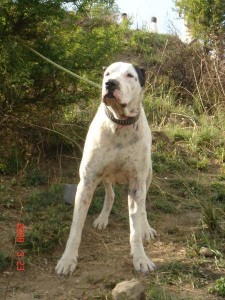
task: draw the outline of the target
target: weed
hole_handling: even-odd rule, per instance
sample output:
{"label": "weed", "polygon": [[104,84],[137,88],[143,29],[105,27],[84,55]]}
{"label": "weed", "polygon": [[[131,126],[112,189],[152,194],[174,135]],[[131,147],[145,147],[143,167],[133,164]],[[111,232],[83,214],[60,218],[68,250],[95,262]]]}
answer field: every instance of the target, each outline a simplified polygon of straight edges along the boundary
{"label": "weed", "polygon": [[4,162],[0,161],[0,174],[5,174],[7,169],[7,166]]}
{"label": "weed", "polygon": [[156,172],[167,172],[165,171],[175,172],[180,171],[187,168],[187,167],[183,159],[180,158],[178,154],[174,151],[174,152],[167,153],[157,152],[157,150],[152,154],[153,170]]}
{"label": "weed", "polygon": [[176,280],[183,274],[189,274],[190,272],[190,266],[180,261],[173,261],[166,263],[160,267],[161,271],[166,275],[165,280],[171,283],[172,283],[172,281]]}
{"label": "weed", "polygon": [[68,231],[70,224],[72,216],[71,209],[72,211],[72,206],[67,206],[63,203],[62,196],[62,190],[63,186],[59,185],[54,185],[47,190],[33,194],[26,199],[25,211],[24,212],[23,221],[27,224],[30,229],[25,233],[25,241],[23,244],[23,248],[31,250],[28,252],[40,252],[53,250],[54,248],[65,235],[66,237],[65,231]]}
{"label": "weed", "polygon": [[196,134],[196,142],[197,146],[207,146],[211,144],[215,137],[215,133],[213,129],[211,128],[206,127],[206,128],[201,130],[197,136]]}
{"label": "weed", "polygon": [[[62,202],[62,193],[63,185],[53,185],[50,189],[35,193],[27,198],[25,207],[24,222],[28,224],[30,228],[26,234],[25,242],[23,243],[23,247],[30,250],[30,252],[44,252],[53,250],[63,238],[68,235],[64,233],[69,231],[72,215],[72,206],[68,206]],[[93,201],[88,214],[94,214],[99,213],[102,208],[104,197],[104,189],[101,185],[96,191]],[[113,208],[113,213],[120,207],[119,200]],[[121,195],[121,189],[115,188],[116,197]]]}
{"label": "weed", "polygon": [[177,213],[177,210],[173,203],[168,202],[166,199],[157,199],[153,201],[153,206],[154,208],[159,210],[165,213]]}
{"label": "weed", "polygon": [[31,228],[26,234],[25,242],[23,243],[23,247],[30,250],[32,252],[41,252],[53,250],[58,244],[61,239],[66,236],[65,231],[68,232],[69,228],[68,222],[66,222],[65,218],[62,214],[58,214],[60,209],[63,213],[63,207],[55,209],[47,209],[45,219],[39,221],[33,224]]}
{"label": "weed", "polygon": [[154,125],[160,126],[165,119],[175,110],[174,98],[174,94],[172,90],[168,91],[165,94],[165,90],[163,84],[155,90],[151,90],[151,96],[149,97],[145,97],[144,104],[146,114],[149,120],[151,120],[151,123],[156,124]]}
{"label": "weed", "polygon": [[182,126],[182,121],[178,122],[178,125],[176,125],[176,122],[174,127],[174,122],[171,118],[169,122],[167,125],[166,130],[168,135],[173,142],[180,142],[185,143],[190,142],[193,136],[195,129],[196,128],[189,127],[191,128],[187,127],[187,128]]}
{"label": "weed", "polygon": [[162,275],[161,282],[163,282],[169,284],[175,284],[178,282],[183,284],[186,283],[191,283],[195,285],[197,287],[207,284],[207,280],[209,280],[209,275],[207,275],[204,269],[204,268],[199,267],[201,266],[196,262],[192,264],[193,263],[185,263],[181,261],[171,261],[161,266],[160,271]]}
{"label": "weed", "polygon": [[174,188],[178,189],[179,192],[186,196],[201,195],[205,193],[205,187],[199,181],[191,179],[180,178],[170,179],[170,186]]}
{"label": "weed", "polygon": [[8,185],[0,184],[0,204],[3,208],[12,209],[16,208],[18,205],[18,204],[13,195],[11,195],[11,189]]}
{"label": "weed", "polygon": [[3,200],[3,207],[5,207],[9,209],[11,209],[15,208],[17,203],[16,203],[15,199],[14,199],[10,197],[7,197],[1,200]]}
{"label": "weed", "polygon": [[213,251],[215,260],[214,262],[217,267],[222,266],[224,263],[223,255],[222,254],[224,242],[224,238],[223,234],[219,233],[218,234],[214,233],[211,233],[203,229],[200,229],[191,234],[187,241],[188,252],[191,257],[194,257],[199,256],[200,250],[202,247],[206,247]]}
{"label": "weed", "polygon": [[206,203],[201,202],[202,216],[202,220],[205,225],[207,225],[208,228],[210,232],[214,232],[219,231],[220,225],[220,217],[219,219],[218,209],[213,206],[211,202],[211,201],[204,202]]}
{"label": "weed", "polygon": [[35,186],[42,185],[47,183],[47,178],[43,173],[43,171],[34,166],[32,166],[28,168],[30,169],[26,169],[25,172],[24,176],[23,176],[21,184],[24,186]]}
{"label": "weed", "polygon": [[202,171],[206,170],[209,164],[209,162],[208,158],[203,156],[203,157],[200,158],[197,163],[196,167],[198,170],[202,170]]}
{"label": "weed", "polygon": [[211,184],[212,196],[212,200],[225,203],[225,184],[221,182],[215,182]]}
{"label": "weed", "polygon": [[20,154],[18,149],[16,147],[12,147],[9,151],[9,154],[5,157],[1,163],[1,173],[8,175],[13,175],[17,174],[22,167],[24,162],[23,161]]}
{"label": "weed", "polygon": [[45,207],[53,206],[57,204],[62,203],[62,196],[63,186],[61,185],[54,185],[56,186],[52,186],[49,190],[45,190],[40,192],[37,192],[30,196],[26,198],[26,201],[25,212],[38,212],[43,211]]}
{"label": "weed", "polygon": [[222,164],[220,169],[220,173],[218,175],[218,179],[222,181],[223,180],[225,180],[225,164]]}
{"label": "weed", "polygon": [[0,271],[2,271],[8,267],[10,265],[11,261],[10,257],[5,255],[4,253],[0,252]]}
{"label": "weed", "polygon": [[192,298],[187,297],[183,297],[176,295],[169,290],[160,285],[152,284],[151,283],[148,293],[148,299],[155,300],[191,300]]}
{"label": "weed", "polygon": [[215,281],[215,283],[214,287],[211,287],[207,290],[211,293],[216,293],[218,296],[225,297],[225,277],[221,277]]}

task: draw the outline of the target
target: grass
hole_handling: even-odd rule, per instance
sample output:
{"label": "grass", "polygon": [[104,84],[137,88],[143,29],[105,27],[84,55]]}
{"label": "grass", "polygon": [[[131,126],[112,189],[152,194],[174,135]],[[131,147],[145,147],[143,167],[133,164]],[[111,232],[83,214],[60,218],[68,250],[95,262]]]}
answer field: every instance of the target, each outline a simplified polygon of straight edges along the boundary
{"label": "grass", "polygon": [[33,224],[30,230],[27,232],[25,241],[22,246],[27,250],[29,250],[29,253],[44,252],[54,250],[57,245],[63,241],[68,234],[69,228],[69,223],[65,222],[63,217],[59,215],[58,210],[56,211],[51,209],[46,211],[46,214],[49,213],[48,217],[47,217],[39,222]]}
{"label": "grass", "polygon": [[172,292],[167,288],[166,288],[159,284],[151,284],[151,285],[147,294],[147,295],[149,298],[147,299],[156,300],[192,300],[192,298],[188,297],[177,296],[176,294]]}
{"label": "grass", "polygon": [[214,201],[219,202],[223,204],[225,204],[225,184],[221,182],[213,182],[211,185],[212,197],[210,198]]}
{"label": "grass", "polygon": [[170,171],[173,173],[179,171],[180,171],[184,168],[188,169],[187,168],[187,166],[176,151],[173,151],[169,153],[162,153],[158,152],[157,153],[158,149],[155,149],[153,154],[152,156],[153,166],[153,170],[156,172],[166,172]]}
{"label": "grass", "polygon": [[209,232],[206,228],[200,226],[197,230],[190,235],[187,240],[187,245],[188,253],[189,257],[198,259],[201,258],[200,254],[200,250],[202,247],[206,247],[212,250],[214,254],[214,259],[213,263],[216,264],[213,266],[217,267],[218,262],[223,269],[225,266],[224,254],[224,250],[223,246],[225,241],[225,237],[224,233],[219,232],[213,233]]}
{"label": "grass", "polygon": [[25,201],[26,201],[25,212],[29,213],[33,213],[33,217],[35,218],[36,213],[42,212],[43,211],[47,208],[49,207],[53,207],[59,204],[62,204],[63,185],[54,185],[49,188],[50,189],[45,189],[42,191],[38,191],[27,197]]}
{"label": "grass", "polygon": [[22,168],[24,164],[24,160],[20,152],[16,146],[12,146],[11,149],[9,149],[8,153],[1,159],[0,160],[0,174],[10,175],[14,175],[18,173]]}
{"label": "grass", "polygon": [[50,189],[35,193],[26,198],[25,209],[22,221],[30,228],[27,232],[25,241],[22,246],[27,249],[30,254],[38,252],[44,252],[53,250],[68,234],[69,229],[72,216],[72,207],[68,206],[63,203],[62,195],[63,185],[52,185]]}
{"label": "grass", "polygon": [[44,172],[38,168],[34,165],[32,165],[24,171],[23,177],[21,181],[21,185],[24,186],[35,186],[44,185],[48,183],[48,180],[46,175],[42,173]]}
{"label": "grass", "polygon": [[163,198],[165,199],[155,199],[152,204],[154,209],[158,210],[167,214],[173,214],[177,213],[177,210],[174,204],[175,203],[168,202],[167,199]]}
{"label": "grass", "polygon": [[[223,295],[223,278],[220,282],[213,271],[218,269],[222,272],[225,268],[224,255],[224,247],[225,237],[223,231],[225,185],[223,180],[224,160],[219,136],[210,134],[206,129],[202,131],[200,127],[192,132],[192,128],[172,127],[173,120],[166,123],[156,131],[153,147],[153,157],[154,179],[147,198],[147,206],[151,211],[151,219],[155,222],[165,214],[179,215],[186,211],[197,210],[201,212],[201,221],[198,226],[189,236],[180,238],[183,230],[175,224],[165,232],[173,240],[178,243],[183,243],[187,240],[185,247],[187,255],[184,261],[177,259],[170,261],[165,261],[160,268],[148,281],[147,295],[149,299],[162,300],[184,300],[193,299],[193,296],[185,296],[176,291],[181,286],[192,286],[196,289],[208,290],[209,281],[211,288],[208,292],[219,296]],[[73,207],[65,205],[62,200],[63,185],[54,184],[48,188],[40,185],[47,182],[40,169],[26,169],[21,182],[16,181],[15,185],[27,188],[32,187],[32,192],[25,200],[23,221],[28,228],[25,242],[22,246],[27,250],[26,260],[33,260],[34,253],[45,254],[50,254],[61,244],[65,245],[71,223]],[[0,205],[5,209],[14,210],[19,207],[16,200],[13,196],[13,186],[10,187],[2,183],[0,187],[1,198]],[[125,197],[125,189],[115,185],[115,204],[111,213],[121,216],[120,222],[124,222],[124,205],[120,200]],[[95,193],[89,211],[90,216],[100,213],[103,204],[105,192],[103,186],[99,186]],[[213,258],[209,259],[202,257],[199,253],[202,246],[208,246],[215,254]],[[7,256],[0,256],[0,265],[4,269],[10,264]],[[213,177],[209,170],[215,163],[217,167]],[[98,292],[100,298],[105,299],[106,292]],[[111,295],[106,288],[108,295],[109,300]],[[91,284],[92,278],[88,278]]]}
{"label": "grass", "polygon": [[[184,288],[190,286],[194,287],[194,289],[207,288],[209,282],[213,281],[214,277],[213,273],[208,270],[208,266],[206,262],[202,262],[199,260],[194,260],[186,262],[176,260],[170,261],[163,264],[157,272],[150,281],[150,285],[148,289],[148,299],[162,300],[166,300],[170,299],[172,300],[205,299],[204,296],[202,298],[196,297],[194,299],[192,295],[188,296],[188,289]],[[184,291],[185,296],[182,296],[181,291]],[[174,287],[179,287],[178,290]]]}
{"label": "grass", "polygon": [[202,220],[205,225],[206,225],[210,232],[214,232],[219,231],[220,225],[220,217],[218,212],[218,208],[215,207],[211,202],[207,201],[205,202],[201,202],[202,214]]}
{"label": "grass", "polygon": [[214,290],[216,293],[218,295],[222,297],[225,297],[225,277],[220,277],[220,278],[216,280],[214,288]]}
{"label": "grass", "polygon": [[186,196],[188,195],[190,196],[195,195],[201,195],[205,194],[205,186],[199,181],[192,179],[186,179],[177,177],[179,178],[170,179],[170,186],[175,189],[179,189],[179,192]]}
{"label": "grass", "polygon": [[9,267],[11,263],[11,258],[9,256],[2,252],[0,252],[0,271],[3,271]]}
{"label": "grass", "polygon": [[[30,228],[27,232],[25,241],[21,247],[25,248],[30,254],[34,253],[49,252],[56,248],[58,244],[64,243],[68,235],[72,219],[73,211],[73,207],[63,203],[63,185],[52,185],[49,189],[45,189],[34,193],[26,198],[25,203],[25,208],[22,221]],[[96,191],[91,205],[88,213],[91,215],[99,214],[102,208],[104,199],[104,190],[103,186],[99,186]],[[118,187],[115,187],[115,204],[112,210],[112,214],[119,213],[121,206],[121,197],[122,189]]]}
{"label": "grass", "polygon": [[[194,299],[194,291],[202,291],[205,295],[195,297],[202,300],[212,292],[217,297],[224,297],[224,274],[225,270],[224,249],[225,238],[224,229],[225,189],[225,139],[224,130],[225,126],[224,91],[214,90],[219,78],[211,74],[215,84],[212,92],[206,93],[207,83],[203,78],[193,86],[193,71],[185,70],[184,62],[189,61],[184,52],[190,51],[191,63],[195,60],[193,49],[182,44],[180,49],[171,49],[177,50],[162,54],[160,50],[154,57],[154,44],[163,36],[154,34],[154,42],[150,44],[151,38],[147,32],[135,31],[135,37],[131,37],[132,47],[127,40],[127,47],[135,49],[145,61],[148,78],[144,102],[145,111],[153,132],[153,159],[154,179],[147,197],[148,214],[155,223],[165,226],[159,235],[158,242],[175,243],[175,252],[169,253],[171,258],[163,257],[160,269],[146,279],[147,292],[149,299],[162,300],[183,300]],[[32,145],[33,152],[28,154],[36,155],[46,160],[46,147],[50,149],[51,159],[57,158],[59,163],[53,162],[52,167],[56,178],[64,179],[62,174],[65,167],[60,164],[71,155],[76,162],[74,168],[78,169],[85,134],[99,102],[88,96],[88,91],[81,100],[56,111],[57,116],[51,116],[45,126],[51,121],[54,134],[43,133],[43,128],[36,129],[35,138],[29,126],[29,142],[25,133],[20,152],[15,145],[0,159],[0,173],[4,177],[0,185],[0,208],[3,212],[0,219],[6,227],[10,219],[15,217],[19,208],[17,192],[19,191],[24,203],[23,221],[27,227],[25,243],[21,246],[28,250],[28,259],[33,259],[37,253],[41,255],[52,254],[59,246],[66,243],[73,214],[73,207],[63,203],[62,198],[63,185],[46,186],[55,180],[33,160],[27,164],[27,157],[22,155],[25,148]],[[116,221],[119,214],[120,223],[125,224],[125,213],[127,216],[125,189],[115,186],[116,197],[112,212]],[[89,210],[91,217],[100,213],[104,199],[104,187],[98,186]],[[185,218],[186,214],[193,216],[198,211],[199,223],[189,221],[184,230],[176,220]],[[7,268],[10,260],[4,252],[0,252],[0,270]],[[202,257],[199,253],[202,246],[210,248],[215,255],[211,258]],[[95,299],[111,299],[100,288]],[[176,249],[184,249],[186,254],[180,259]],[[88,283],[97,285],[92,274],[87,279]],[[179,69],[172,68],[180,57],[182,61]],[[164,224],[170,214],[173,224]],[[185,79],[192,81],[189,86],[182,84]],[[3,184],[6,177],[10,176],[11,183]],[[113,285],[109,285],[106,290],[108,294]],[[187,286],[191,296],[185,295]],[[109,282],[114,282],[114,276],[110,276]],[[183,77],[175,79],[180,72]],[[74,171],[66,178],[74,176]],[[209,284],[213,288],[207,292]],[[35,154],[37,144],[39,153]],[[108,241],[110,233],[106,232]],[[38,111],[38,119],[42,115]],[[157,59],[157,65],[152,63]],[[120,243],[114,238],[120,248]],[[124,198],[124,204],[120,201]],[[128,272],[126,269],[125,278]]]}
{"label": "grass", "polygon": [[177,284],[175,283],[179,281],[179,282],[184,284],[186,283],[190,283],[194,280],[196,285],[199,284],[199,280],[204,279],[204,280],[208,280],[208,276],[204,273],[196,262],[193,264],[189,262],[189,263],[177,260],[175,260],[164,264],[161,268],[162,276],[161,281],[168,284]]}

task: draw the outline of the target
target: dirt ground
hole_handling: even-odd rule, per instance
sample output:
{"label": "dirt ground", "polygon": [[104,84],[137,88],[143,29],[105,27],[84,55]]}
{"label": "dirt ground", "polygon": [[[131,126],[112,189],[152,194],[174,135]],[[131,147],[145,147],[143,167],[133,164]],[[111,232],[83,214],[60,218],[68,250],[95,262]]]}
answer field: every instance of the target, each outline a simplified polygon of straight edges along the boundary
{"label": "dirt ground", "polygon": [[[145,244],[146,252],[157,265],[158,269],[154,273],[144,276],[133,271],[132,260],[130,256],[128,217],[122,223],[115,215],[111,216],[109,226],[105,231],[101,232],[94,230],[92,224],[95,216],[88,216],[84,229],[80,251],[78,267],[73,275],[66,277],[57,277],[54,271],[55,266],[58,259],[62,253],[65,245],[58,246],[57,250],[50,255],[42,255],[32,258],[32,261],[27,261],[25,265],[25,271],[17,271],[14,265],[3,272],[0,276],[0,298],[6,300],[15,299],[20,300],[41,299],[45,300],[106,299],[111,299],[111,291],[117,283],[134,278],[138,278],[145,286],[148,294],[151,289],[151,282],[158,282],[161,289],[167,288],[167,291],[173,292],[177,299],[181,299],[176,297],[189,297],[184,299],[219,299],[207,292],[207,286],[197,288],[189,282],[185,283],[179,281],[175,284],[163,284],[159,276],[166,276],[169,271],[162,267],[171,262],[178,261],[184,263],[190,263],[190,259],[187,255],[187,249],[186,244],[187,236],[198,226],[200,214],[198,210],[174,215],[166,214],[158,215],[151,225],[157,230],[158,234],[157,239]],[[6,228],[1,226],[1,231],[11,231],[13,228],[12,223]],[[5,243],[9,242],[5,234]],[[159,299],[149,297],[146,299]],[[14,220],[15,222],[17,217],[15,214]],[[12,247],[9,251],[13,251]]]}

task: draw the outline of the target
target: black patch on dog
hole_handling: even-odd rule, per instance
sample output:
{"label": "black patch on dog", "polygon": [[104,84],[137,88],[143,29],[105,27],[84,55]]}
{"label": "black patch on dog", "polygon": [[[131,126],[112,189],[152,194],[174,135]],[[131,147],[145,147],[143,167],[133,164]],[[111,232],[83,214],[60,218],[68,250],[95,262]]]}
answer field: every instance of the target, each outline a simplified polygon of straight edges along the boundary
{"label": "black patch on dog", "polygon": [[133,66],[135,69],[138,75],[138,77],[141,87],[143,87],[145,83],[146,77],[145,70],[144,68],[140,68],[134,65]]}
{"label": "black patch on dog", "polygon": [[137,193],[138,190],[136,189],[129,189],[128,192],[131,197],[135,197]]}
{"label": "black patch on dog", "polygon": [[118,143],[117,145],[116,143],[116,148],[117,150],[121,150],[123,147],[122,143]]}
{"label": "black patch on dog", "polygon": [[131,139],[129,142],[129,145],[133,145],[137,143],[139,141],[139,137],[136,133]]}

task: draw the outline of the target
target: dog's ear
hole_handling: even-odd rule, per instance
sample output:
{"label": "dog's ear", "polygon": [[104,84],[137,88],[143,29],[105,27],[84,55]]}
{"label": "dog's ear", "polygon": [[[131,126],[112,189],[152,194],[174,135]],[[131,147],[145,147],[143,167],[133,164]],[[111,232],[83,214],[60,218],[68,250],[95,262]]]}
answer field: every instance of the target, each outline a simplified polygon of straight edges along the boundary
{"label": "dog's ear", "polygon": [[138,75],[138,77],[141,87],[143,87],[145,85],[146,77],[145,69],[144,68],[140,68],[136,66],[134,66],[135,69]]}

